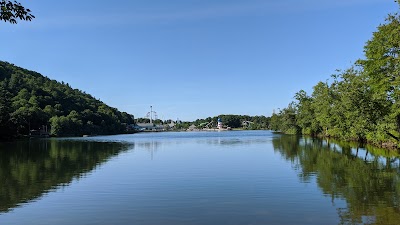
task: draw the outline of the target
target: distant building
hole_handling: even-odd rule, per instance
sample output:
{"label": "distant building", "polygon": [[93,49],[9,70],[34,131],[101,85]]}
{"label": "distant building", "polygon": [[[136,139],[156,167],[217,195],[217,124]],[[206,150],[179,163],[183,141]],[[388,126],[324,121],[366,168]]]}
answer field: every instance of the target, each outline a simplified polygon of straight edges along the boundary
{"label": "distant building", "polygon": [[168,124],[168,125],[170,129],[174,128],[176,124],[175,123],[174,121],[170,121],[172,122]]}
{"label": "distant building", "polygon": [[248,121],[243,121],[242,123],[242,127],[248,127],[254,122]]}
{"label": "distant building", "polygon": [[139,131],[160,131],[164,130],[164,126],[162,125],[156,125],[153,123],[138,123],[135,125],[135,129]]}
{"label": "distant building", "polygon": [[43,125],[39,130],[30,130],[29,133],[30,137],[49,137],[49,135],[50,135],[48,131],[47,126]]}
{"label": "distant building", "polygon": [[197,127],[193,124],[192,125],[191,124],[187,130],[188,131],[198,131]]}
{"label": "distant building", "polygon": [[152,127],[156,126],[152,123],[138,123],[137,122],[136,127],[140,129],[141,128],[145,129],[146,130],[150,130],[154,128]]}

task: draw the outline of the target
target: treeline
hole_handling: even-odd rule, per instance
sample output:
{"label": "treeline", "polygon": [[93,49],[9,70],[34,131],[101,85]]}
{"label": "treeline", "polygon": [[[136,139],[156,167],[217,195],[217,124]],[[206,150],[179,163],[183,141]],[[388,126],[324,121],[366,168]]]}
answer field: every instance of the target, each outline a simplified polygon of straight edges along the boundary
{"label": "treeline", "polygon": [[[171,120],[166,120],[164,121],[160,119],[155,119],[151,121],[155,124],[162,124],[160,125],[170,123]],[[136,123],[150,123],[150,119],[148,118],[139,118],[135,119],[136,121]]]}
{"label": "treeline", "polygon": [[233,128],[240,128],[256,130],[259,129],[269,129],[270,119],[269,117],[261,116],[236,115],[226,115],[222,114],[224,115],[220,115],[213,117],[209,117],[205,119],[198,119],[190,124],[194,124],[197,128],[204,128],[207,124],[211,122],[216,123],[213,125],[216,125],[218,118],[220,118],[224,126],[230,127]]}
{"label": "treeline", "polygon": [[6,62],[0,61],[0,139],[7,139],[14,138],[21,135],[28,135],[31,130],[43,130],[47,127],[50,131],[52,135],[61,136],[72,136],[86,134],[111,134],[122,133],[126,131],[126,124],[134,124],[133,116],[127,113],[119,111],[115,108],[110,107],[90,95],[77,89],[71,88],[69,84],[61,83],[43,76],[36,72],[27,70]]}
{"label": "treeline", "polygon": [[312,93],[308,94],[302,90],[295,94],[296,101],[271,116],[271,129],[293,134],[317,135],[369,142],[380,145],[399,145],[400,126],[400,20],[399,13],[388,15],[384,24],[381,24],[373,35],[372,39],[367,42],[364,48],[365,59],[360,59],[350,68],[333,75],[331,82],[320,82],[313,87]]}
{"label": "treeline", "polygon": [[[163,120],[165,121],[159,119],[153,120],[153,123],[159,125],[164,125],[168,124],[175,123],[174,130],[184,130],[188,129],[191,125],[195,125],[197,129],[201,129],[206,128],[206,126],[212,127],[216,127],[217,125],[218,118],[220,118],[224,126],[225,127],[238,128],[252,130],[270,129],[270,117],[260,116],[236,115],[226,115],[222,114],[217,116],[205,118],[206,119],[197,119],[194,121],[183,121]],[[138,123],[150,123],[150,118],[137,118],[136,121]]]}

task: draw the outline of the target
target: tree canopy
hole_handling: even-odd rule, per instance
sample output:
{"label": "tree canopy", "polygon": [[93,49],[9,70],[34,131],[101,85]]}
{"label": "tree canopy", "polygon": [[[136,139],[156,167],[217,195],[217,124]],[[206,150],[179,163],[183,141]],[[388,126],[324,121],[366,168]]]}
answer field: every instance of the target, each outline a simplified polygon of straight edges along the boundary
{"label": "tree canopy", "polygon": [[41,74],[21,68],[5,62],[0,61],[0,137],[3,138],[29,134],[30,130],[38,130],[48,128],[54,136],[72,136],[86,134],[113,134],[122,133],[126,131],[127,124],[134,124],[133,116],[125,112],[121,112],[105,104],[99,100],[84,92],[77,89],[73,89],[69,84],[61,83],[43,76]]}
{"label": "tree canopy", "polygon": [[298,92],[295,96],[296,101],[278,113],[273,115],[271,119],[271,128],[288,133],[300,133],[314,135],[319,135],[371,142],[382,145],[383,144],[393,143],[400,146],[400,37],[400,18],[399,13],[389,14],[384,23],[378,26],[377,31],[373,33],[372,37],[364,46],[365,58],[357,61],[355,65],[348,69],[339,72],[332,76],[331,82],[319,82],[314,88],[310,96],[304,91]]}
{"label": "tree canopy", "polygon": [[14,1],[0,0],[0,20],[2,20],[6,22],[11,22],[9,23],[16,24],[18,20],[22,20],[31,21],[35,16],[31,14],[31,10],[22,6],[20,2]]}
{"label": "tree canopy", "polygon": [[233,128],[242,128],[254,130],[261,129],[269,129],[270,119],[269,117],[261,116],[236,115],[227,115],[223,114],[213,117],[209,117],[205,119],[198,119],[193,122],[194,125],[198,128],[204,128],[208,123],[213,122],[214,122],[214,126],[216,126],[218,118],[220,118],[224,126],[230,127]]}

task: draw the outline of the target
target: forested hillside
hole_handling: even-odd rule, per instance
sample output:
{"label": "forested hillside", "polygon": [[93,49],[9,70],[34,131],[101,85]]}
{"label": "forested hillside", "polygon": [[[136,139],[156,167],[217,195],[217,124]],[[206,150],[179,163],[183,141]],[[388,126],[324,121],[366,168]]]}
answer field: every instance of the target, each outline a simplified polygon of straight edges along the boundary
{"label": "forested hillside", "polygon": [[367,42],[364,48],[365,58],[357,61],[353,67],[340,72],[332,77],[331,82],[320,82],[313,87],[313,91],[310,95],[301,89],[295,96],[296,100],[271,118],[271,128],[288,133],[299,133],[317,135],[372,142],[378,145],[390,145],[399,147],[400,128],[400,17],[397,13],[388,16],[385,23],[381,24],[373,35],[372,39]]}
{"label": "forested hillside", "polygon": [[13,65],[9,63],[0,61],[0,139],[7,139],[14,138],[21,135],[28,135],[30,130],[39,130],[46,126],[52,135],[61,136],[73,136],[85,134],[112,134],[121,133],[126,131],[126,124],[134,124],[133,116],[127,113],[119,111],[115,108],[110,107],[90,95],[77,89],[73,89],[67,84],[47,78],[36,72],[27,70]]}

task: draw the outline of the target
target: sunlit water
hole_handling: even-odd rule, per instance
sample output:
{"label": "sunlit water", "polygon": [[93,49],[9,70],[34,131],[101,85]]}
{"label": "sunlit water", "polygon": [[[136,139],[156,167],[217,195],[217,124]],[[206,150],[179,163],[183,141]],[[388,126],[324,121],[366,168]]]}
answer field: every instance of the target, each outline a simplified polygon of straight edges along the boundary
{"label": "sunlit water", "polygon": [[399,160],[396,155],[384,150],[359,148],[346,143],[336,143],[276,134],[266,131],[231,131],[224,132],[140,133],[141,134],[79,138],[53,139],[0,144],[0,224],[10,225],[17,224],[63,225],[76,224],[139,224],[241,224],[400,224],[400,191]]}

